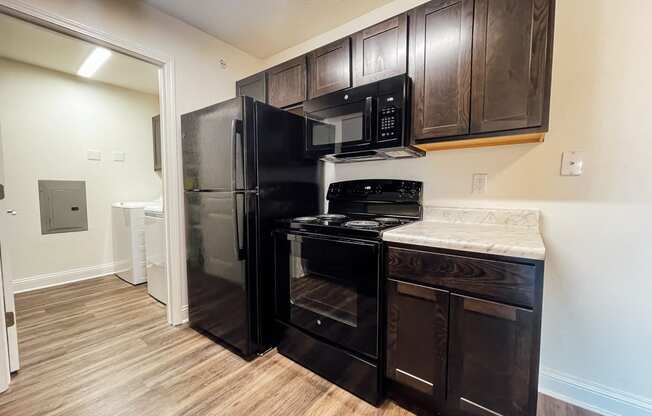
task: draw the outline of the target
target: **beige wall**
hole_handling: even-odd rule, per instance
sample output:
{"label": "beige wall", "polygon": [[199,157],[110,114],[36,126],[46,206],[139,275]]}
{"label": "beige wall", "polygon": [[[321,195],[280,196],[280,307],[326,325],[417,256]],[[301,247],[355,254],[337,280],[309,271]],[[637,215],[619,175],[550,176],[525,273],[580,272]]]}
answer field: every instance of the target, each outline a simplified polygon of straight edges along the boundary
{"label": "beige wall", "polygon": [[[431,204],[465,206],[533,207],[543,212],[543,234],[548,250],[545,278],[541,389],[569,399],[619,414],[652,414],[652,325],[648,322],[652,312],[652,173],[652,126],[650,116],[652,49],[649,44],[652,37],[652,2],[645,0],[627,0],[614,7],[611,0],[557,0],[557,7],[550,130],[544,144],[435,152],[422,159],[326,166],[327,180],[373,177],[407,178],[425,181],[425,200]],[[399,0],[334,30],[266,60],[266,65],[272,65],[325,44],[411,7],[420,1]],[[559,176],[561,153],[567,149],[585,152],[585,174],[579,178]],[[481,197],[470,194],[472,173],[489,173],[488,193]]]}
{"label": "beige wall", "polygon": [[[121,201],[151,201],[161,196],[162,182],[159,174],[154,171],[151,117],[159,113],[159,101],[157,96],[129,90],[26,64],[0,59],[0,124],[2,128],[6,198],[2,205],[16,210],[19,214],[5,219],[11,237],[8,242],[14,281],[17,289],[23,290],[113,271],[111,203]],[[86,184],[88,231],[46,235],[41,234],[38,183],[40,179],[84,180]],[[103,156],[101,161],[87,161],[87,150],[99,150]],[[125,152],[125,162],[112,161],[113,151]]]}

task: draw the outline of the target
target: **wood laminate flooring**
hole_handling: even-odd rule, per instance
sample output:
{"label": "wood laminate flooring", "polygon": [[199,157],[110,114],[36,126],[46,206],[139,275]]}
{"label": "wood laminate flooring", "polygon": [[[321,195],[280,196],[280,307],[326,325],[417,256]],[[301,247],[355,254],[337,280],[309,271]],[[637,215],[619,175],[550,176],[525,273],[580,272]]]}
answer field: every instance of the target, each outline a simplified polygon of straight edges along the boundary
{"label": "wood laminate flooring", "polygon": [[[113,276],[100,278],[16,295],[19,346],[21,358],[21,370],[13,376],[10,390],[0,395],[0,415],[22,416],[61,415],[69,416],[180,415],[406,415],[412,414],[388,400],[377,409],[273,351],[251,362],[245,361],[186,326],[172,327],[167,324],[165,307],[148,296],[145,285],[134,287]],[[539,415],[590,415],[586,413],[568,412],[563,402],[545,400],[540,407]]]}
{"label": "wood laminate flooring", "polygon": [[405,415],[410,414],[388,400],[379,410],[337,387],[273,351],[251,362],[247,362],[186,326],[172,327],[167,324],[164,306],[149,297],[145,285],[134,287],[113,276],[75,283],[16,295],[19,346],[21,357],[21,370],[13,377],[9,392],[0,395],[0,415],[22,416],[45,415],[87,416],[156,415],[352,415]]}

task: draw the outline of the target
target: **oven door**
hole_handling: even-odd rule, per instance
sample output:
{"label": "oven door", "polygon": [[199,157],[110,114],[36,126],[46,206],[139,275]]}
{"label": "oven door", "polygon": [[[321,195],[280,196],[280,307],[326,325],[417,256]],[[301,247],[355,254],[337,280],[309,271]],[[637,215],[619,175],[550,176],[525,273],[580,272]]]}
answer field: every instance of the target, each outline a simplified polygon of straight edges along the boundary
{"label": "oven door", "polygon": [[375,141],[375,97],[368,96],[359,98],[351,97],[351,101],[343,99],[341,103],[315,111],[305,113],[307,126],[306,139],[308,154],[316,156],[337,153],[364,150],[371,147]]}
{"label": "oven door", "polygon": [[277,317],[284,321],[347,349],[376,358],[378,354],[378,302],[380,243],[350,239],[287,232],[276,234],[276,265]]}

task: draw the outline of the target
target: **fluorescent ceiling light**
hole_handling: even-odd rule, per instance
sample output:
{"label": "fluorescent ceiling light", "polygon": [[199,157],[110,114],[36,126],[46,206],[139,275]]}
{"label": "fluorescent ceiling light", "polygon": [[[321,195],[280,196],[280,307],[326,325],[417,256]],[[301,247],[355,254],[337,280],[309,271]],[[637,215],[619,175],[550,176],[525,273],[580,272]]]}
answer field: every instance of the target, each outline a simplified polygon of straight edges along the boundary
{"label": "fluorescent ceiling light", "polygon": [[100,47],[96,47],[90,55],[86,59],[79,69],[77,73],[79,76],[86,77],[91,77],[108,59],[111,55],[111,51]]}

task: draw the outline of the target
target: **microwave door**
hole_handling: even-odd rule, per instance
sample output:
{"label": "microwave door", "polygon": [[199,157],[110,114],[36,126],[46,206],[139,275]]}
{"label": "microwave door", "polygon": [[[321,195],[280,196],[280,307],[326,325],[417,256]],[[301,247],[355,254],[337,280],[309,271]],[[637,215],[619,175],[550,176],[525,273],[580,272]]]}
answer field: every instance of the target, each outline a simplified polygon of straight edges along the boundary
{"label": "microwave door", "polygon": [[370,144],[373,133],[373,105],[370,96],[368,99],[329,108],[307,114],[308,122],[308,150],[322,154],[336,153],[363,148]]}

